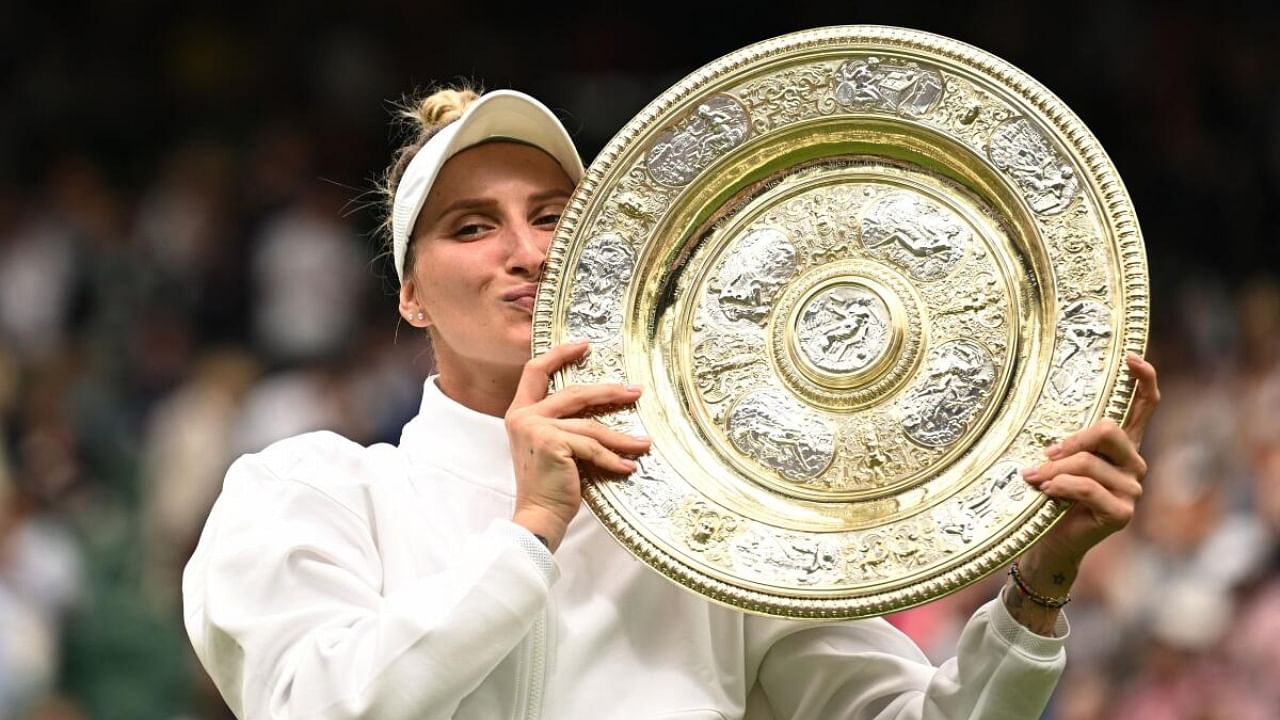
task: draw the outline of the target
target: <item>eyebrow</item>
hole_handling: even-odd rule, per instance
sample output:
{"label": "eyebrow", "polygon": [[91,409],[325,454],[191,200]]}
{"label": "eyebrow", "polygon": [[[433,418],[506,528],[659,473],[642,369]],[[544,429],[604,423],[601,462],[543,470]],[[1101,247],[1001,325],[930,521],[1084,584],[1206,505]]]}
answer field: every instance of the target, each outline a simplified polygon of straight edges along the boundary
{"label": "eyebrow", "polygon": [[[455,201],[443,209],[437,217],[443,219],[456,212],[466,210],[473,210],[491,207],[496,203],[492,198],[484,197],[480,198],[466,198]],[[529,195],[526,201],[530,203],[537,203],[560,199],[567,200],[572,193],[562,189],[554,188]]]}

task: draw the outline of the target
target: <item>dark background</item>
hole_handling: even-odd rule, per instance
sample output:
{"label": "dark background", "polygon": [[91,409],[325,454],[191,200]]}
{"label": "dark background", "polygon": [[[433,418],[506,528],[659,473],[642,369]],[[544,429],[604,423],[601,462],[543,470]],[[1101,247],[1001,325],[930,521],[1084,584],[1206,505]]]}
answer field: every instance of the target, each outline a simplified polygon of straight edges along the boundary
{"label": "dark background", "polygon": [[[1056,718],[1243,718],[1280,716],[1279,655],[1266,655],[1260,637],[1280,647],[1280,605],[1273,554],[1280,525],[1280,294],[1276,212],[1280,191],[1280,19],[1274,3],[838,3],[569,5],[514,3],[167,2],[107,0],[92,4],[0,3],[0,537],[0,718],[217,718],[224,713],[189,653],[180,624],[179,573],[230,458],[291,432],[327,426],[363,442],[393,440],[415,405],[428,360],[421,339],[397,332],[393,272],[382,253],[377,179],[402,138],[392,125],[392,103],[408,92],[459,79],[528,91],[559,111],[588,161],[641,107],[686,74],[733,49],[791,31],[833,24],[892,24],[936,32],[974,44],[1019,66],[1061,97],[1100,138],[1129,189],[1146,238],[1153,293],[1152,357],[1160,368],[1167,398],[1146,452],[1153,465],[1148,500],[1134,529],[1099,552],[1074,604],[1073,666],[1052,709]],[[936,656],[949,655],[957,623],[987,587],[894,619]],[[290,323],[313,330],[290,344],[277,340]],[[1250,705],[1230,705],[1205,687],[1227,688]],[[1225,552],[1242,566],[1228,573],[1212,560]]]}

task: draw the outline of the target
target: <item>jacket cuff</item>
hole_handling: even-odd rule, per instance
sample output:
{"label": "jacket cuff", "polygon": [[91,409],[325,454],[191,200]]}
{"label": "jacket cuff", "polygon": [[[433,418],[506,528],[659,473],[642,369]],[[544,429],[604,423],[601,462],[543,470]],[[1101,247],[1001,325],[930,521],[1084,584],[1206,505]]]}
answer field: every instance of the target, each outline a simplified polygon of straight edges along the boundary
{"label": "jacket cuff", "polygon": [[536,568],[548,587],[554,584],[559,576],[559,571],[552,554],[532,533],[525,528],[509,520],[495,519],[490,526],[489,530],[509,540],[522,550]]}
{"label": "jacket cuff", "polygon": [[1011,646],[1029,656],[1043,660],[1052,660],[1058,658],[1062,653],[1070,628],[1064,612],[1060,611],[1055,625],[1053,637],[1043,636],[1032,631],[1013,618],[1004,603],[1003,596],[1008,587],[1001,590],[993,600],[988,603],[987,611],[992,631]]}

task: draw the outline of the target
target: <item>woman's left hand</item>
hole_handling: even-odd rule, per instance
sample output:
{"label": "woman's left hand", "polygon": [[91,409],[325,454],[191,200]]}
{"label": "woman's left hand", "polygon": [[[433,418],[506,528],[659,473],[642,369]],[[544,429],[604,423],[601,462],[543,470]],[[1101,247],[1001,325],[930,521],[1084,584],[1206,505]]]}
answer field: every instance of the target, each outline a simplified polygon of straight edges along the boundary
{"label": "woman's left hand", "polygon": [[1129,416],[1123,429],[1110,421],[1102,421],[1067,438],[1046,450],[1047,462],[1023,471],[1026,481],[1048,497],[1074,503],[1063,518],[1025,554],[1019,564],[1024,579],[1031,588],[1046,597],[1060,597],[1065,595],[1085,554],[1103,539],[1126,526],[1133,516],[1148,466],[1139,453],[1139,446],[1151,416],[1160,400],[1155,367],[1132,352],[1126,360],[1137,383]]}

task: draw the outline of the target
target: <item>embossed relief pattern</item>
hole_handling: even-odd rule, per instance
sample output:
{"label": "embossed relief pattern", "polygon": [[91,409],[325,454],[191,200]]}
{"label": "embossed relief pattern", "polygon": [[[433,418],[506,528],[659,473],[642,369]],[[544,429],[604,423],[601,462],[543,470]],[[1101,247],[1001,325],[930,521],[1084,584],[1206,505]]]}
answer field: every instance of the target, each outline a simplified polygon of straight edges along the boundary
{"label": "embossed relief pattern", "polygon": [[763,323],[771,308],[777,292],[796,272],[796,248],[786,233],[775,228],[766,227],[750,230],[736,243],[732,253],[726,253],[720,262],[710,289],[716,297],[721,311],[727,319],[734,321],[745,320],[759,325]]}
{"label": "embossed relief pattern", "polygon": [[807,481],[818,477],[831,463],[834,453],[834,433],[832,427],[817,415],[800,405],[787,394],[778,390],[761,390],[750,394],[741,399],[729,414],[727,425],[729,438],[741,452],[792,480]]}
{"label": "embossed relief pattern", "polygon": [[1047,389],[1064,405],[1076,405],[1091,402],[1096,399],[1104,374],[1106,357],[1112,335],[1109,309],[1099,303],[1089,300],[1079,300],[1067,304],[1062,310],[1052,371]]}
{"label": "embossed relief pattern", "polygon": [[971,241],[971,235],[968,229],[953,212],[918,194],[905,192],[895,192],[876,203],[862,221],[862,241],[869,254],[875,257],[888,260],[918,279],[925,281],[937,279],[947,274],[961,258]]}
{"label": "embossed relief pattern", "polygon": [[569,332],[574,337],[599,342],[606,342],[617,338],[620,333],[623,309],[622,295],[634,271],[634,253],[623,237],[616,233],[605,233],[591,238],[581,252],[575,277],[572,299],[568,311]]}
{"label": "embossed relief pattern", "polygon": [[1063,211],[1076,197],[1080,185],[1074,169],[1030,122],[1023,118],[1017,118],[1003,124],[992,134],[988,148],[988,155],[993,163],[1013,179],[1034,211],[1043,214],[1051,214]]}
{"label": "embossed relief pattern", "polygon": [[952,443],[967,431],[971,422],[985,406],[995,381],[996,371],[994,363],[986,350],[969,341],[958,340],[946,343],[931,351],[926,366],[924,379],[902,402],[902,426],[910,437],[923,445],[934,446]]}
{"label": "embossed relief pattern", "polygon": [[831,114],[837,107],[831,92],[832,86],[831,70],[824,65],[815,64],[782,71],[746,85],[737,91],[737,95],[751,116],[753,130],[762,133],[801,120],[809,119]]}
{"label": "embossed relief pattern", "polygon": [[718,95],[698,104],[691,113],[672,129],[658,136],[646,156],[646,163],[650,174],[657,182],[671,186],[683,186],[722,155],[743,142],[749,135],[750,123],[745,109],[732,97]]}
{"label": "embossed relief pattern", "polygon": [[943,83],[941,75],[937,70],[920,66],[916,63],[881,59],[875,56],[847,61],[835,71],[835,99],[840,105],[860,110],[876,109],[913,117],[925,115],[937,105],[943,93]]}
{"label": "embossed relief pattern", "polygon": [[812,299],[801,311],[797,332],[800,348],[811,363],[821,369],[833,373],[838,373],[862,370],[881,358],[888,349],[890,316],[884,301],[868,289],[855,285],[841,285],[827,289]]}

